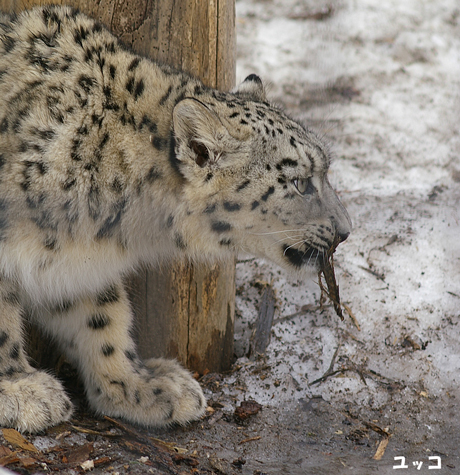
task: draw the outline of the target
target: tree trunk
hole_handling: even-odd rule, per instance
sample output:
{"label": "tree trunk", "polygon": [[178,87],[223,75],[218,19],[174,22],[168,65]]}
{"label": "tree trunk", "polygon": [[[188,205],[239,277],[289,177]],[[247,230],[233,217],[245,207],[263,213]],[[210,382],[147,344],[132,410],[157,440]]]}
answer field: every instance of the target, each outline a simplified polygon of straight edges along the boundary
{"label": "tree trunk", "polygon": [[[135,330],[141,357],[162,356],[175,357],[191,369],[199,372],[227,370],[230,366],[233,354],[233,335],[235,280],[235,266],[233,260],[210,266],[176,262],[164,269],[143,271],[127,280],[136,319]],[[206,85],[227,91],[235,85],[235,0],[97,0],[70,0],[64,3],[69,4],[97,19],[136,52],[186,71],[200,78]],[[47,3],[59,3],[55,1],[15,0],[0,0],[0,9],[4,11],[16,11]]]}

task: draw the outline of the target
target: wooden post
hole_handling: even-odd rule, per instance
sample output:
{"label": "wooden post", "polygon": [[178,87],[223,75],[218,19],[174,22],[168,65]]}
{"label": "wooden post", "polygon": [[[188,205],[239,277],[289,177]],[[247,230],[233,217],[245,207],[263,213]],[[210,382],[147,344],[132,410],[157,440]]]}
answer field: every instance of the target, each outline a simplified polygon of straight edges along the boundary
{"label": "wooden post", "polygon": [[[233,354],[233,336],[235,281],[235,266],[233,260],[209,266],[177,262],[165,269],[144,271],[127,279],[136,318],[135,331],[141,356],[145,358],[161,356],[175,357],[191,369],[200,373],[207,371],[222,371],[230,368]],[[235,0],[115,0],[70,0],[65,2],[96,18],[136,52],[186,71],[202,79],[206,85],[223,90],[232,89],[235,81]],[[48,3],[59,3],[55,0],[0,0],[0,9],[4,11],[17,11]]]}

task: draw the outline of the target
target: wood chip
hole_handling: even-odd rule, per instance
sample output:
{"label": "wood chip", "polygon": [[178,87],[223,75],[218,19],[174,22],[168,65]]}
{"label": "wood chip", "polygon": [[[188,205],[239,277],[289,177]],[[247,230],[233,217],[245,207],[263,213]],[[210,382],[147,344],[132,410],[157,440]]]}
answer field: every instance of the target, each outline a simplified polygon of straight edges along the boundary
{"label": "wood chip", "polygon": [[374,456],[373,457],[374,460],[381,460],[385,452],[387,446],[389,442],[389,436],[385,437],[380,441],[380,442],[377,448],[377,450]]}
{"label": "wood chip", "polygon": [[88,471],[93,469],[94,468],[94,464],[93,460],[86,460],[86,461],[80,464],[80,466],[84,471]]}
{"label": "wood chip", "polygon": [[39,453],[39,450],[31,443],[24,438],[19,432],[14,429],[2,429],[3,435],[6,441],[13,445],[22,449],[30,452]]}

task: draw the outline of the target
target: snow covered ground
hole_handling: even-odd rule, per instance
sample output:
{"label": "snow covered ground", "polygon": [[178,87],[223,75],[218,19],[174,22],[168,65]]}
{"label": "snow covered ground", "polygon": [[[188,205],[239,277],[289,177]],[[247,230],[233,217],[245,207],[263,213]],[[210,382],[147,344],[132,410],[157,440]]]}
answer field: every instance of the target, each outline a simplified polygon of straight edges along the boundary
{"label": "snow covered ground", "polygon": [[[440,435],[451,429],[457,441],[460,424],[460,106],[460,6],[456,0],[342,0],[338,2],[306,0],[237,0],[238,55],[237,80],[256,72],[270,85],[271,98],[285,107],[289,113],[317,129],[330,144],[335,159],[329,175],[353,219],[354,231],[334,256],[342,300],[350,307],[361,327],[359,332],[348,316],[342,323],[331,308],[318,309],[319,289],[315,282],[295,282],[277,267],[261,260],[237,264],[237,348],[243,368],[228,379],[230,393],[241,400],[251,397],[264,404],[285,407],[318,396],[337,407],[371,419],[395,434],[420,445],[420,452],[437,449]],[[263,378],[253,376],[255,363],[244,357],[261,296],[261,287],[253,282],[272,282],[277,294],[278,306],[275,320]],[[318,383],[310,385],[328,370],[332,361],[332,370],[344,370]]]}

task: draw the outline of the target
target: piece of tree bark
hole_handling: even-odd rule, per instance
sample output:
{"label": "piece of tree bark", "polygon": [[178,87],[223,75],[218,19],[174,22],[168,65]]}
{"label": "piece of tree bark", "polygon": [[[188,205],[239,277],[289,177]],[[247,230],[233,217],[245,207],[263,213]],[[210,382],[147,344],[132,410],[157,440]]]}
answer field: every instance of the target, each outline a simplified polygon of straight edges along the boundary
{"label": "piece of tree bark", "polygon": [[[184,262],[176,262],[164,269],[144,271],[127,279],[136,320],[134,331],[142,357],[161,356],[175,357],[191,369],[202,373],[206,371],[220,371],[229,369],[232,363],[235,283],[235,264],[232,258],[226,262],[212,265],[195,265]],[[223,90],[232,89],[235,81],[235,0],[121,0],[69,0],[64,2],[97,19],[108,28],[135,52],[184,70],[202,79],[206,85]],[[0,0],[0,9],[4,11],[18,11],[38,5],[60,2],[56,0]]]}
{"label": "piece of tree bark", "polygon": [[256,327],[253,335],[251,339],[249,354],[251,359],[255,359],[257,356],[265,354],[266,349],[269,345],[274,316],[276,301],[275,292],[271,285],[267,284],[263,293],[256,323]]}

